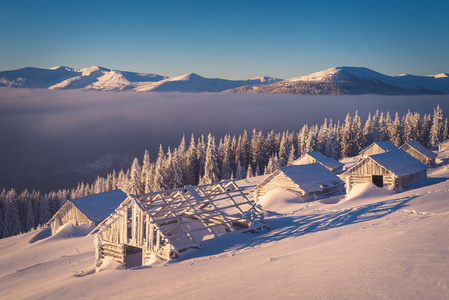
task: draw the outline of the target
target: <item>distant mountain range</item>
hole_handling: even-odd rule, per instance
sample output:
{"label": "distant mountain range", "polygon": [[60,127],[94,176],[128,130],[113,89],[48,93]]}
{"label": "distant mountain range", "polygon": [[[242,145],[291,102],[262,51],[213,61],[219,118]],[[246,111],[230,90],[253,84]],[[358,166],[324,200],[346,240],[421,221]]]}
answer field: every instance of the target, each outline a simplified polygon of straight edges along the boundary
{"label": "distant mountain range", "polygon": [[404,74],[397,76],[388,76],[363,67],[336,67],[308,75],[284,80],[271,77],[260,77],[244,80],[231,80],[216,78],[205,78],[193,73],[169,78],[161,75],[113,70],[97,66],[81,69],[60,66],[49,69],[42,69],[29,67],[21,69],[0,72],[0,87],[56,89],[74,89],[112,91],[142,91],[165,92],[220,92],[247,93],[251,92],[264,93],[279,93],[317,95],[354,95],[369,94],[392,95],[443,94],[449,94],[449,74],[443,73],[435,75],[419,76]]}
{"label": "distant mountain range", "polygon": [[253,92],[262,93],[279,93],[296,94],[319,95],[355,95],[368,94],[391,95],[443,94],[449,94],[449,74],[443,73],[437,75],[419,76],[404,74],[397,76],[388,76],[363,67],[336,67],[304,76],[287,79],[279,82],[263,86],[244,86],[226,91],[226,92],[243,93]]}
{"label": "distant mountain range", "polygon": [[179,92],[220,92],[224,90],[231,89],[246,85],[261,85],[274,83],[283,80],[281,79],[268,77],[261,77],[245,80],[230,80],[215,78],[211,79],[202,77],[196,74],[192,73],[170,78],[169,77],[153,74],[147,74],[113,70],[97,66],[81,69],[76,69],[60,66],[49,69],[43,69],[27,67],[22,69],[0,72],[0,87],[29,88],[58,89],[74,89],[91,90],[114,91],[125,91],[129,90],[136,91]]}

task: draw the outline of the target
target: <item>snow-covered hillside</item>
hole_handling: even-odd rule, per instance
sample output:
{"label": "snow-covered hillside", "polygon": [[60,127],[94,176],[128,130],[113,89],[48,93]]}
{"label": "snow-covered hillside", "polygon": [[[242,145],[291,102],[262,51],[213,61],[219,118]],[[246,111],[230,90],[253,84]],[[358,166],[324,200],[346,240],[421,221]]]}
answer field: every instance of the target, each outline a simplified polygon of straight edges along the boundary
{"label": "snow-covered hillside", "polygon": [[[449,151],[438,153],[443,164],[430,171],[427,183],[397,194],[371,185],[364,185],[353,190],[349,196],[339,195],[304,204],[291,194],[280,192],[273,193],[262,203],[267,209],[266,219],[272,230],[253,234],[231,233],[203,244],[202,250],[190,250],[182,254],[181,258],[167,263],[158,260],[150,267],[140,267],[126,270],[120,269],[111,261],[95,273],[93,236],[81,237],[88,230],[66,225],[53,237],[49,237],[46,229],[0,240],[0,282],[2,299],[35,299],[124,298],[145,297],[184,299],[203,298],[226,299],[449,299],[449,166]],[[239,182],[248,192],[265,177],[261,176]]]}
{"label": "snow-covered hillside", "polygon": [[424,76],[390,76],[382,74],[364,67],[336,67],[314,73],[309,75],[291,78],[280,82],[261,87],[259,86],[247,86],[230,90],[230,92],[249,92],[272,93],[306,94],[329,95],[341,95],[346,94],[350,95],[369,94],[398,95],[431,94],[445,94],[449,93],[449,78],[442,75]]}
{"label": "snow-covered hillside", "polygon": [[261,77],[245,80],[230,80],[215,78],[205,78],[193,73],[183,75],[170,78],[164,76],[153,74],[146,74],[114,70],[96,66],[80,69],[76,69],[59,66],[49,69],[27,68],[9,71],[0,72],[0,86],[19,88],[71,89],[95,90],[110,91],[123,91],[127,90],[144,91],[185,92],[217,92],[246,85],[263,85],[281,81],[281,79],[269,77]]}

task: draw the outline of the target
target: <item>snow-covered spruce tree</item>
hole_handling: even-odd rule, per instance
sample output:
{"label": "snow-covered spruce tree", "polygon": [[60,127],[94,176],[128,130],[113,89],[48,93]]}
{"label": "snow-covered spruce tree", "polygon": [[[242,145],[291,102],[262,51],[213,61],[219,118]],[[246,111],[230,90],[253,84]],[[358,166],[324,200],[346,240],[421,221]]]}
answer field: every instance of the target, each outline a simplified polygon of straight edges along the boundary
{"label": "snow-covered spruce tree", "polygon": [[363,132],[361,120],[359,114],[358,116],[358,111],[356,111],[353,119],[352,126],[352,132],[354,141],[353,142],[353,147],[354,145],[353,152],[352,150],[353,155],[357,155],[363,148]]}
{"label": "snow-covered spruce tree", "polygon": [[192,134],[189,146],[186,153],[185,158],[183,174],[184,178],[183,180],[186,185],[195,185],[199,182],[199,178],[198,177],[200,172],[199,169],[199,163],[197,157],[197,152],[194,135]]}
{"label": "snow-covered spruce tree", "polygon": [[154,191],[158,191],[165,190],[166,188],[165,179],[166,175],[165,174],[164,163],[165,155],[161,145],[160,145],[157,159],[155,165],[153,180],[151,190]]}
{"label": "snow-covered spruce tree", "polygon": [[367,118],[367,119],[363,128],[363,138],[361,147],[363,149],[370,145],[374,142],[373,126],[372,119],[370,111]]}
{"label": "snow-covered spruce tree", "polygon": [[431,120],[430,114],[424,114],[423,118],[421,119],[419,129],[420,127],[419,136],[419,142],[424,146],[430,148],[430,138]]}
{"label": "snow-covered spruce tree", "polygon": [[149,152],[148,150],[145,150],[142,162],[142,166],[140,176],[140,184],[142,188],[142,193],[146,193],[150,192],[151,188],[152,173]]}
{"label": "snow-covered spruce tree", "polygon": [[287,165],[292,165],[294,163],[295,159],[296,159],[295,154],[296,153],[294,145],[292,144],[289,152],[289,156],[287,161]]}
{"label": "snow-covered spruce tree", "polygon": [[330,126],[327,132],[327,137],[325,145],[323,154],[329,157],[336,159],[338,158],[337,150],[337,142],[336,137],[334,134],[334,130],[332,126]]}
{"label": "snow-covered spruce tree", "polygon": [[255,177],[254,176],[253,170],[250,163],[248,166],[248,167],[246,175],[246,179],[247,178]]}
{"label": "snow-covered spruce tree", "polygon": [[265,152],[264,145],[264,140],[263,135],[261,131],[257,132],[255,128],[252,133],[251,146],[250,144],[251,162],[252,168],[255,169],[260,165],[265,165],[264,157],[263,153]]}
{"label": "snow-covered spruce tree", "polygon": [[19,212],[18,204],[16,200],[17,196],[16,191],[12,189],[7,192],[3,202],[5,211],[4,214],[3,237],[7,237],[19,234],[21,232],[21,228]]}
{"label": "snow-covered spruce tree", "polygon": [[39,205],[39,224],[45,224],[51,218],[51,214],[49,204],[49,200],[47,195],[44,195],[41,199],[41,201]]}
{"label": "snow-covered spruce tree", "polygon": [[246,176],[246,172],[245,167],[241,165],[240,161],[238,161],[237,164],[236,170],[234,178],[236,179],[234,180],[240,180],[245,178]]}
{"label": "snow-covered spruce tree", "polygon": [[220,148],[220,155],[222,158],[221,179],[230,179],[232,175],[234,168],[235,168],[234,163],[235,159],[234,152],[232,148],[232,143],[230,135],[225,135],[223,142]]}
{"label": "snow-covered spruce tree", "polygon": [[202,176],[202,180],[201,184],[208,184],[213,183],[218,181],[219,177],[219,172],[217,160],[217,155],[216,150],[215,139],[209,132],[206,154],[205,162],[204,167],[204,175]]}
{"label": "snow-covered spruce tree", "polygon": [[169,190],[170,189],[175,189],[183,186],[183,177],[180,163],[179,159],[179,155],[177,149],[174,150],[173,153],[169,149],[165,163],[166,182],[165,183]]}
{"label": "snow-covered spruce tree", "polygon": [[443,114],[442,110],[439,105],[438,105],[436,109],[434,107],[434,111],[432,125],[430,129],[430,139],[429,144],[430,148],[434,148],[438,146],[438,144],[442,142],[443,140],[444,123]]}
{"label": "snow-covered spruce tree", "polygon": [[132,194],[142,194],[143,192],[142,184],[141,179],[141,167],[140,165],[137,157],[135,157],[132,163],[130,171],[129,181],[128,188],[128,192]]}
{"label": "snow-covered spruce tree", "polygon": [[395,115],[395,120],[390,124],[389,129],[389,139],[396,147],[400,147],[403,143],[403,132],[402,123],[398,113],[397,111]]}

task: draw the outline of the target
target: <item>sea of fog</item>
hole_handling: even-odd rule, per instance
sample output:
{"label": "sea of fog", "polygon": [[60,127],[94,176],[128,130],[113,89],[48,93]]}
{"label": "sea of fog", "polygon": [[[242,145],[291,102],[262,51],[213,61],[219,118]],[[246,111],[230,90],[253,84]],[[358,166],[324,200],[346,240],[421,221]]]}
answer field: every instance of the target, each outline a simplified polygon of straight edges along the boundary
{"label": "sea of fog", "polygon": [[72,188],[78,181],[91,182],[98,174],[102,176],[114,168],[128,168],[134,156],[141,158],[146,148],[154,160],[160,143],[165,149],[177,146],[184,133],[188,142],[192,133],[197,137],[210,132],[218,139],[228,133],[238,135],[246,129],[250,133],[255,128],[264,132],[271,131],[298,130],[306,123],[321,124],[325,118],[343,121],[347,113],[353,115],[357,110],[364,123],[369,112],[390,112],[393,118],[397,110],[402,116],[409,110],[423,113],[433,113],[433,109],[439,104],[445,114],[449,113],[449,95],[439,96],[380,96],[376,95],[354,96],[313,96],[270,94],[187,93],[144,93],[130,92],[60,91],[0,88],[0,188],[36,189],[46,192],[60,188]]}

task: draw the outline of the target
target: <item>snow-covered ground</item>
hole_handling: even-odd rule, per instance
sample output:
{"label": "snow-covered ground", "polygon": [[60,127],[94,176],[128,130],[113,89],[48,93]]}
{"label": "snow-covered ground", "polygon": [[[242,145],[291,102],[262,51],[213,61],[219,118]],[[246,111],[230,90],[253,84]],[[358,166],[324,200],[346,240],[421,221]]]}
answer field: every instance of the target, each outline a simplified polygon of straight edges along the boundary
{"label": "snow-covered ground", "polygon": [[[120,298],[193,299],[368,299],[449,299],[449,165],[449,151],[439,153],[440,166],[431,171],[427,183],[404,192],[395,194],[388,190],[365,184],[353,189],[348,197],[339,195],[304,204],[292,194],[281,191],[271,192],[262,204],[268,211],[265,218],[272,230],[252,234],[232,233],[204,243],[202,250],[190,250],[182,254],[180,259],[166,263],[158,260],[152,266],[129,269],[116,269],[112,261],[95,274],[93,237],[82,237],[87,229],[65,226],[54,237],[49,237],[46,229],[0,240],[0,299],[71,299]],[[240,185],[249,191],[266,176],[241,181]]]}

